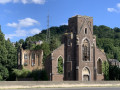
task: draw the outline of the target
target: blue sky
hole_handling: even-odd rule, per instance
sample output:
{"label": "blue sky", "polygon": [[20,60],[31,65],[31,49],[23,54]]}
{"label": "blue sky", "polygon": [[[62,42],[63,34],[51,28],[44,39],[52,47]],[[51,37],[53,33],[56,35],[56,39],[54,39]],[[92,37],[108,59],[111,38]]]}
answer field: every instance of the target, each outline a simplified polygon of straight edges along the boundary
{"label": "blue sky", "polygon": [[58,26],[69,23],[68,22],[68,18],[69,18],[75,15],[84,15],[93,17],[94,25],[105,25],[111,27],[111,28],[118,27],[120,28],[120,0],[0,0],[0,24],[2,28],[2,31],[5,35],[6,39],[9,37],[12,42],[18,41],[20,39],[24,39],[29,36],[34,36],[32,35],[42,32],[40,31],[47,28],[47,16],[49,12],[50,18],[50,27],[53,26]]}

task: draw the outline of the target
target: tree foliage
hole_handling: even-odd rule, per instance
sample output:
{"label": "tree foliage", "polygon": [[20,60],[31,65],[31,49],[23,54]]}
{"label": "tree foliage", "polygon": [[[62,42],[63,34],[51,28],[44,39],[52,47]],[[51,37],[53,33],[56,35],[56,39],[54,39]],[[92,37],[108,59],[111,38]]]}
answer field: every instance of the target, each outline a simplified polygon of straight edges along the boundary
{"label": "tree foliage", "polygon": [[109,63],[106,61],[104,61],[102,65],[102,71],[104,75],[104,79],[107,80],[109,80]]}
{"label": "tree foliage", "polygon": [[109,80],[120,80],[120,68],[118,66],[114,66],[110,65],[109,70]]}
{"label": "tree foliage", "polygon": [[9,39],[7,40],[6,41],[4,35],[1,30],[0,31],[0,80],[7,80],[9,77],[10,72],[11,74],[12,68],[16,68],[17,64],[17,55],[16,52],[17,54],[16,49],[12,44]]}
{"label": "tree foliage", "polygon": [[60,56],[58,59],[58,72],[59,74],[63,74],[63,58]]}
{"label": "tree foliage", "polygon": [[42,70],[36,69],[32,71],[26,70],[28,69],[23,69],[19,70],[17,69],[13,69],[12,73],[12,77],[13,75],[16,81],[18,78],[33,78],[35,80],[44,80],[44,81],[48,80],[48,78],[45,70]]}

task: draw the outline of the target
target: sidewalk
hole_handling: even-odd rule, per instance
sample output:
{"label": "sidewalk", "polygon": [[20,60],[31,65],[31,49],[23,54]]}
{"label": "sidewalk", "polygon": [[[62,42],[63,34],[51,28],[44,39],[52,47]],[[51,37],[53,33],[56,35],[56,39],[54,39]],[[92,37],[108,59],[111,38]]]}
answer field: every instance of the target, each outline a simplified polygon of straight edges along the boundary
{"label": "sidewalk", "polygon": [[66,81],[60,82],[46,81],[1,81],[0,84],[0,89],[6,89],[21,88],[57,88],[72,87],[120,87],[120,81],[106,81],[92,82],[86,82],[72,81]]}

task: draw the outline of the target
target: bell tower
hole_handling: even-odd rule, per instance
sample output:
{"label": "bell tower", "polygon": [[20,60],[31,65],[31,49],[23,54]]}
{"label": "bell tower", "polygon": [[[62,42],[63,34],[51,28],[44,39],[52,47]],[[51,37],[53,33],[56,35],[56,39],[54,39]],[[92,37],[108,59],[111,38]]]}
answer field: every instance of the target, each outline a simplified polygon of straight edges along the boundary
{"label": "bell tower", "polygon": [[[93,34],[93,18],[88,16],[85,16],[77,15],[75,16],[74,16],[70,18],[69,19],[68,24],[69,22],[69,31],[77,34],[80,34],[83,29],[84,31],[83,35],[84,34],[88,34],[86,33],[89,32],[90,30],[91,34]],[[89,31],[88,31],[88,30],[89,30]]]}
{"label": "bell tower", "polygon": [[[85,16],[77,15],[72,17],[70,17],[68,22],[69,30],[68,34],[66,38],[65,50],[66,54],[65,52],[66,60],[67,62],[64,63],[66,64],[65,67],[66,67],[65,74],[65,78],[68,80],[79,80],[77,81],[82,80],[80,81],[85,80],[93,80],[93,77],[90,76],[94,73],[90,73],[93,72],[93,48],[91,47],[93,44],[93,18],[88,16]],[[85,71],[85,70],[87,70],[87,76]],[[70,66],[69,68],[67,67]],[[70,72],[67,72],[68,71]]]}

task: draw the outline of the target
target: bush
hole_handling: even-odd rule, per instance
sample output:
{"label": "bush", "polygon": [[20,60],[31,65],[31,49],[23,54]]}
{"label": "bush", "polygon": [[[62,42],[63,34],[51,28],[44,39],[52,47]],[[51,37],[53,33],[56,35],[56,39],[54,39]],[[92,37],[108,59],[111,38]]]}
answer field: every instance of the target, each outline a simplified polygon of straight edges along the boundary
{"label": "bush", "polygon": [[[46,74],[45,70],[41,70],[37,69],[32,71],[32,72],[26,69],[18,70],[19,69],[14,69],[12,73],[12,75],[11,75],[14,80],[16,79],[17,81],[17,78],[34,78],[34,80],[42,80],[40,81],[45,80],[45,81],[48,80],[47,74]],[[15,78],[14,79],[14,77],[15,77]]]}
{"label": "bush", "polygon": [[36,80],[42,80],[40,81],[44,80],[44,81],[48,80],[48,78],[45,70],[41,70],[37,69],[35,70],[33,70],[31,74],[31,77],[33,77],[35,81]]}
{"label": "bush", "polygon": [[31,72],[29,70],[23,69],[22,70],[14,69],[12,73],[13,76],[16,76],[16,78],[24,78],[28,77]]}

